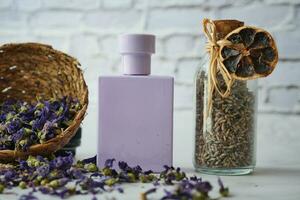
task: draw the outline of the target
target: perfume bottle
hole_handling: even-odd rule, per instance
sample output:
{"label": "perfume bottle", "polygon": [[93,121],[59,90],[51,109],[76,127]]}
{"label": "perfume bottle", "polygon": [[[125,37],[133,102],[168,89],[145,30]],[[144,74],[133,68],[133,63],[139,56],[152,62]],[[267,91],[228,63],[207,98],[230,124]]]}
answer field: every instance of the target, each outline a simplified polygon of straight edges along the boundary
{"label": "perfume bottle", "polygon": [[172,165],[172,150],[173,146],[172,142],[173,126],[173,95],[174,81],[173,77],[150,75],[151,69],[151,54],[155,53],[155,36],[144,34],[127,34],[119,37],[120,52],[122,56],[123,75],[117,76],[103,76],[99,77],[99,123],[98,146],[98,166],[103,167],[106,159],[115,159],[118,161],[124,161],[131,165],[139,165],[144,169],[150,169],[154,171],[159,171],[163,169],[163,165]]}

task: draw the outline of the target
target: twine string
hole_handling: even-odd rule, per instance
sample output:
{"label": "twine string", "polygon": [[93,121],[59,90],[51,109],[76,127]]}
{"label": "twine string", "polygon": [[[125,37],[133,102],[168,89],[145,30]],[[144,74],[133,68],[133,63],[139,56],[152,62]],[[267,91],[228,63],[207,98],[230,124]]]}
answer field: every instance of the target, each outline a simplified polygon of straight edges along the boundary
{"label": "twine string", "polygon": [[[231,87],[234,81],[234,79],[233,78],[224,65],[221,60],[220,53],[220,46],[225,46],[233,44],[229,41],[223,39],[221,40],[217,40],[216,33],[216,27],[213,21],[208,19],[204,19],[203,22],[203,29],[208,41],[206,45],[206,49],[207,51],[210,55],[209,70],[208,79],[208,98],[207,117],[212,105],[212,98],[214,90],[216,90],[223,98],[228,97],[231,91]],[[226,87],[225,91],[221,89],[221,85],[217,77],[218,75],[219,74],[220,74],[225,82]]]}

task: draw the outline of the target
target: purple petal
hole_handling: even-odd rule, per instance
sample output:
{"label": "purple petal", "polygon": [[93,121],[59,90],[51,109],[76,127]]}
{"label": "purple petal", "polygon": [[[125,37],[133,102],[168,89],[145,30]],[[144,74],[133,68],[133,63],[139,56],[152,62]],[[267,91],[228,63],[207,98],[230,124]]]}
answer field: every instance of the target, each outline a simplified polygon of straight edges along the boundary
{"label": "purple petal", "polygon": [[220,177],[218,177],[218,183],[221,189],[224,189],[224,185]]}
{"label": "purple petal", "polygon": [[195,187],[199,192],[209,193],[208,192],[212,190],[212,187],[210,183],[206,181],[198,183],[195,185]]}
{"label": "purple petal", "polygon": [[132,168],[132,169],[134,173],[138,174],[142,172],[142,168],[138,165]]}
{"label": "purple petal", "polygon": [[97,155],[94,156],[86,159],[84,159],[81,161],[85,164],[92,163],[96,164],[97,159]]}
{"label": "purple petal", "polygon": [[70,170],[70,174],[72,178],[73,177],[76,179],[81,179],[85,176],[84,175],[81,169],[73,168]]}
{"label": "purple petal", "polygon": [[48,194],[52,192],[52,188],[43,186],[41,186],[40,188],[39,186],[39,191],[40,191],[44,194]]}
{"label": "purple petal", "polygon": [[50,172],[50,167],[47,163],[47,165],[43,165],[37,168],[36,170],[39,176],[46,177]]}
{"label": "purple petal", "polygon": [[144,193],[146,195],[156,192],[157,188],[152,188],[148,190]]}
{"label": "purple petal", "polygon": [[124,193],[124,189],[120,187],[118,187],[116,188],[119,193]]}
{"label": "purple petal", "polygon": [[153,171],[152,170],[148,170],[143,173],[146,175],[148,175],[153,173]]}
{"label": "purple petal", "polygon": [[118,164],[119,168],[123,171],[127,171],[127,170],[129,167],[127,163],[123,161],[119,161]]}
{"label": "purple petal", "polygon": [[29,194],[24,194],[20,196],[19,200],[38,200],[38,198],[32,194],[32,192],[27,193]]}
{"label": "purple petal", "polygon": [[104,167],[111,168],[113,167],[113,162],[116,160],[114,159],[108,159],[106,160],[104,165],[106,166]]}
{"label": "purple petal", "polygon": [[20,170],[26,170],[30,168],[28,165],[27,161],[23,160],[20,160],[19,162]]}
{"label": "purple petal", "polygon": [[17,131],[18,132],[13,133],[12,138],[12,139],[15,143],[20,140],[21,140],[24,135],[25,131],[24,132],[24,128],[22,128]]}

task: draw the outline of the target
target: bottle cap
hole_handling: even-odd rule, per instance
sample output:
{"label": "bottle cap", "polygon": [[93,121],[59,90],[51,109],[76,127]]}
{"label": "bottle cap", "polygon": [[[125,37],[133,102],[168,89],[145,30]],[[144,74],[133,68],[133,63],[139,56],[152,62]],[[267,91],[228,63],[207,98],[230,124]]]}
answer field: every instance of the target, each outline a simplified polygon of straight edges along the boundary
{"label": "bottle cap", "polygon": [[119,41],[120,53],[122,54],[123,70],[124,74],[133,75],[146,75],[150,74],[151,68],[151,54],[155,53],[155,37],[154,35],[144,34],[125,34],[127,35],[122,35],[119,37]]}
{"label": "bottle cap", "polygon": [[146,34],[124,34],[126,35],[122,35],[119,37],[120,47],[120,52],[121,54],[132,53],[143,53],[150,54],[155,53],[155,37],[154,35]]}

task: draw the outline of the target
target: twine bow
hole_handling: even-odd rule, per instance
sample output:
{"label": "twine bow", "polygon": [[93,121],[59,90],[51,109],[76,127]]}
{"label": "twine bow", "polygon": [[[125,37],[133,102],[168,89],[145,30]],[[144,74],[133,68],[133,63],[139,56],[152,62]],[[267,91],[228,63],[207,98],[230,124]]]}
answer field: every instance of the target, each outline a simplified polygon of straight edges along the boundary
{"label": "twine bow", "polygon": [[[207,52],[210,54],[210,62],[209,66],[208,83],[208,110],[206,111],[210,111],[212,104],[212,98],[214,90],[216,90],[223,98],[228,96],[229,95],[231,91],[231,87],[234,81],[234,79],[221,61],[220,52],[220,46],[229,45],[231,45],[231,42],[223,39],[221,40],[217,40],[216,33],[216,27],[213,21],[208,19],[204,19],[203,22],[203,29],[206,36],[208,40],[206,47]],[[226,86],[226,90],[225,91],[220,88],[220,83],[217,77],[218,73],[221,75],[224,80]]]}

